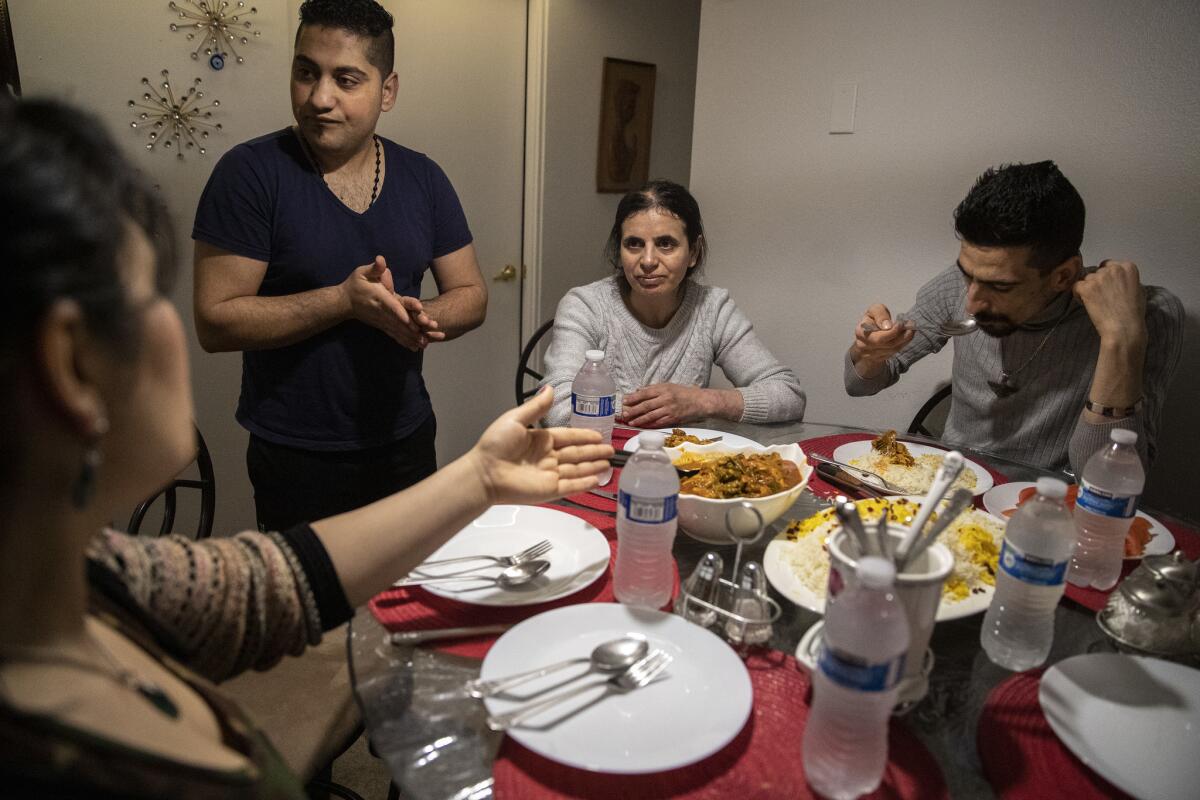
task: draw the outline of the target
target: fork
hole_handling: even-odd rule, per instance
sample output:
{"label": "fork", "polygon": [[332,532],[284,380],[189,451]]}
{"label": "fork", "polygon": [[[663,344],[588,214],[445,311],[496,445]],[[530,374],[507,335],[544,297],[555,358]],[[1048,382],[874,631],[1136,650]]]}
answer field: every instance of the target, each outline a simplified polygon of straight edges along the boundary
{"label": "fork", "polygon": [[490,560],[504,567],[509,567],[535,559],[549,552],[553,546],[549,540],[543,540],[519,552],[509,556],[476,555],[422,562],[412,571],[417,572],[427,567],[438,566],[477,560]]}
{"label": "fork", "polygon": [[540,714],[548,708],[600,686],[604,686],[604,691],[597,700],[614,693],[625,693],[645,686],[662,673],[673,659],[669,654],[661,650],[655,650],[631,666],[623,672],[603,681],[586,684],[528,704],[508,713],[488,716],[486,721],[489,729],[495,731],[504,731],[519,724],[525,720]]}

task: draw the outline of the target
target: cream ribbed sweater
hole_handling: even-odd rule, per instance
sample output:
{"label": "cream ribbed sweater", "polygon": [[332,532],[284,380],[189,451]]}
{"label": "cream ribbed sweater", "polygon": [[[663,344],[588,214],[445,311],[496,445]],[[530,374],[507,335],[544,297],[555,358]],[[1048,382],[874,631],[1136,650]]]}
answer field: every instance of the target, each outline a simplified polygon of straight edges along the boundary
{"label": "cream ribbed sweater", "polygon": [[545,357],[546,376],[542,383],[555,387],[555,404],[545,420],[550,425],[565,425],[570,419],[571,384],[589,349],[605,350],[606,362],[621,395],[655,383],[673,383],[708,387],[714,363],[744,397],[743,422],[758,423],[802,419],[806,396],[792,370],[778,362],[757,336],[748,318],[736,308],[727,290],[687,281],[683,302],[669,323],[661,329],[647,327],[634,318],[622,300],[616,275],[570,291],[558,305],[551,341]]}

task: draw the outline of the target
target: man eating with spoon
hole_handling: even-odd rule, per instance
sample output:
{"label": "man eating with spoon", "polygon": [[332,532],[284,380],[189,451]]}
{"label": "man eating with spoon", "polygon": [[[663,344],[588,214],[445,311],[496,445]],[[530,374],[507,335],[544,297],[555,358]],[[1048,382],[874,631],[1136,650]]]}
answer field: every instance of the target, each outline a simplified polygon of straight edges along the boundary
{"label": "man eating with spoon", "polygon": [[1073,468],[1077,475],[1090,455],[1107,442],[1110,429],[1121,427],[1138,432],[1138,450],[1146,466],[1153,459],[1163,401],[1180,356],[1184,312],[1180,301],[1164,288],[1141,285],[1137,265],[1128,261],[1107,260],[1085,269],[1080,251],[1086,214],[1081,196],[1052,161],[988,168],[954,212],[955,230],[961,244],[957,262],[919,288],[914,306],[897,322],[884,304],[871,305],[860,320],[844,363],[844,383],[849,396],[873,395],[895,383],[913,364],[954,340],[951,407],[943,439],[1048,469]]}

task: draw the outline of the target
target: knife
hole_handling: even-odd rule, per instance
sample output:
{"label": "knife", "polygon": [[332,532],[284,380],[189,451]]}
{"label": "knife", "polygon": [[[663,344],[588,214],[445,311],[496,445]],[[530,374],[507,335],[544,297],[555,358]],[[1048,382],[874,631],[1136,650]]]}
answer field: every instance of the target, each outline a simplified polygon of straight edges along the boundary
{"label": "knife", "polygon": [[413,645],[431,641],[453,638],[465,638],[475,636],[501,633],[511,628],[513,624],[495,624],[495,625],[449,628],[396,632],[388,635],[388,642],[394,645]]}
{"label": "knife", "polygon": [[877,498],[885,496],[882,492],[858,478],[851,473],[834,464],[823,462],[817,464],[816,471],[821,478],[827,482],[838,487]]}

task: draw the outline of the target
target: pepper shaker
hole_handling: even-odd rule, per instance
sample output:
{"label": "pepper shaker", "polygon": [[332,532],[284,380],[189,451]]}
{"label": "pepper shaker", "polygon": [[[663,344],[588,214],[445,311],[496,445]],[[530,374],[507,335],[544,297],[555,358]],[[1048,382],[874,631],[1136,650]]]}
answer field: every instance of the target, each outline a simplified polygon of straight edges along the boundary
{"label": "pepper shaker", "polygon": [[760,563],[752,561],[747,561],[741,565],[733,595],[733,613],[749,621],[745,622],[733,619],[727,621],[725,627],[726,636],[733,642],[753,645],[766,643],[772,637],[772,625],[770,621],[770,609],[765,600],[767,594],[765,574]]}
{"label": "pepper shaker", "polygon": [[720,586],[720,577],[723,571],[723,558],[715,552],[710,551],[705,553],[684,585],[684,590],[678,597],[675,607],[675,613],[703,627],[711,626],[716,621],[716,611],[688,601],[689,597],[704,601],[713,605],[717,605]]}

